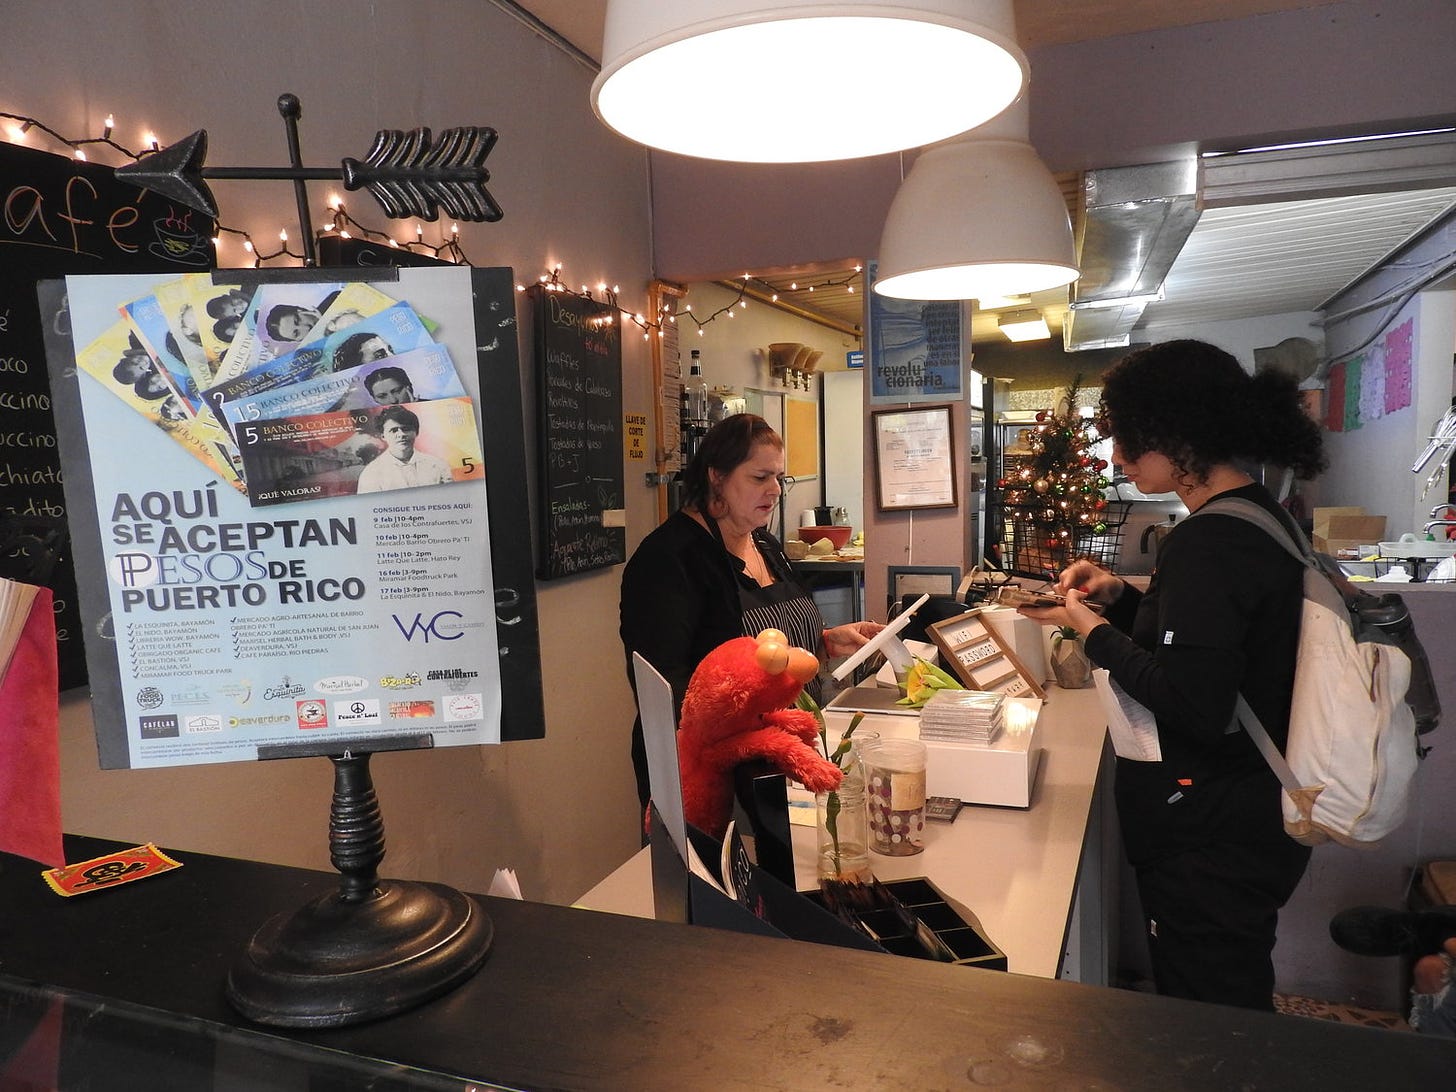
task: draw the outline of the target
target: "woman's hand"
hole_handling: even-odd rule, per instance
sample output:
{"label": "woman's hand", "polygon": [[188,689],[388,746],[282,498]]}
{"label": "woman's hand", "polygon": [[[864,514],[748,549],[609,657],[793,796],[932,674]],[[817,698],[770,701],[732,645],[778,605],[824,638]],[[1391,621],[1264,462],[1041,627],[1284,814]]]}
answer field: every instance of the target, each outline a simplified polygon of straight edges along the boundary
{"label": "woman's hand", "polygon": [[1082,559],[1074,562],[1061,573],[1055,586],[1056,590],[1065,596],[1066,606],[1047,608],[1020,607],[1018,612],[1040,624],[1072,627],[1084,638],[1096,627],[1108,623],[1091,605],[1105,606],[1114,603],[1121,595],[1125,586],[1122,579],[1089,561]]}
{"label": "woman's hand", "polygon": [[1124,586],[1122,579],[1090,561],[1083,559],[1074,562],[1060,574],[1056,584],[1056,590],[1064,594],[1076,590],[1081,591],[1092,602],[1106,606],[1112,604],[1121,596]]}
{"label": "woman's hand", "polygon": [[850,655],[865,644],[874,636],[885,628],[883,624],[866,620],[828,628],[823,631],[823,641],[827,657],[832,659]]}

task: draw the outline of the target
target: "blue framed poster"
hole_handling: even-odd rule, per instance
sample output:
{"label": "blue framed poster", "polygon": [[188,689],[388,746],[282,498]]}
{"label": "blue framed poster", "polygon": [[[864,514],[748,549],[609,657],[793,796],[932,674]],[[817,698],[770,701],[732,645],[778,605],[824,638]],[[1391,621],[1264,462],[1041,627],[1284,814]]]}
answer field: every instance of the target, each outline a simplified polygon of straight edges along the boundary
{"label": "blue framed poster", "polygon": [[876,263],[867,264],[868,332],[867,340],[871,403],[895,403],[958,400],[964,397],[964,357],[969,353],[968,330],[963,329],[963,301],[912,301],[886,297],[871,290],[876,274]]}

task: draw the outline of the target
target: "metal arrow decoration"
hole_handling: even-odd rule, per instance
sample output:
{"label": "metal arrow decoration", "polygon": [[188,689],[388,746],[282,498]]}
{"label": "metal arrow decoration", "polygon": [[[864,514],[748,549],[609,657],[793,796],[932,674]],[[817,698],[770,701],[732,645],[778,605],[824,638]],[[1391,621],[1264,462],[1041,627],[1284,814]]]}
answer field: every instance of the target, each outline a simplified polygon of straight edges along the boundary
{"label": "metal arrow decoration", "polygon": [[278,168],[206,168],[207,132],[201,129],[175,143],[116,169],[118,178],[153,191],[216,220],[218,207],[205,179],[293,180],[307,264],[313,265],[312,233],[304,183],[309,180],[339,180],[349,192],[367,188],[389,217],[437,220],[441,212],[454,219],[475,222],[497,222],[504,214],[485,186],[490,176],[483,163],[499,137],[494,129],[480,125],[446,129],[437,142],[428,128],[380,131],[364,160],[345,158],[338,169],[302,167],[297,129],[301,108],[297,97],[286,93],[278,101],[287,128],[291,166]]}

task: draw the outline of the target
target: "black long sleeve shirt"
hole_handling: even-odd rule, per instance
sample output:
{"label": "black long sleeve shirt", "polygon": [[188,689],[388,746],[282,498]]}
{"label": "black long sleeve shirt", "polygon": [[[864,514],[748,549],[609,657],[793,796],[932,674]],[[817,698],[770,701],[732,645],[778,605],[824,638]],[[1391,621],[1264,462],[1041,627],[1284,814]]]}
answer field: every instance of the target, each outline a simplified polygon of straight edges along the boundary
{"label": "black long sleeve shirt", "polygon": [[[1116,793],[1127,853],[1134,864],[1198,844],[1222,840],[1256,845],[1267,838],[1284,838],[1278,783],[1245,731],[1230,732],[1237,695],[1242,692],[1279,747],[1285,746],[1302,600],[1303,568],[1264,530],[1235,516],[1211,514],[1185,521],[1166,537],[1146,594],[1129,587],[1106,615],[1111,625],[1095,628],[1086,641],[1088,656],[1156,717],[1163,760],[1155,764],[1118,759]],[[1275,512],[1277,503],[1256,483],[1222,495],[1246,497]]]}

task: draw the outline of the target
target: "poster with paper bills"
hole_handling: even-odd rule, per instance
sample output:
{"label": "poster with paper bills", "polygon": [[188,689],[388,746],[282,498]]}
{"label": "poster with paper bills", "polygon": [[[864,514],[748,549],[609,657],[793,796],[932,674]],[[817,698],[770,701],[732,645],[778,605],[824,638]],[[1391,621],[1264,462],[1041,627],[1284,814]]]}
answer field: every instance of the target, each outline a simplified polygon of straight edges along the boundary
{"label": "poster with paper bills", "polygon": [[[346,270],[318,271],[318,285],[269,284],[266,270],[208,274],[72,277],[64,284],[71,361],[52,359],[53,383],[68,384],[77,410],[61,441],[72,510],[94,510],[95,525],[77,552],[99,750],[104,768],[169,766],[376,749],[423,737],[429,746],[477,745],[542,735],[540,677],[528,527],[513,287],[509,271],[451,268],[394,270],[357,283]],[[274,330],[256,328],[286,301],[318,312],[282,329],[298,341],[289,349]],[[148,348],[188,340],[211,301],[218,329],[202,339],[207,352]],[[250,366],[226,378],[222,336],[256,350]],[[354,313],[340,325],[326,318],[340,300]],[[259,276],[239,287],[240,272]]]}

